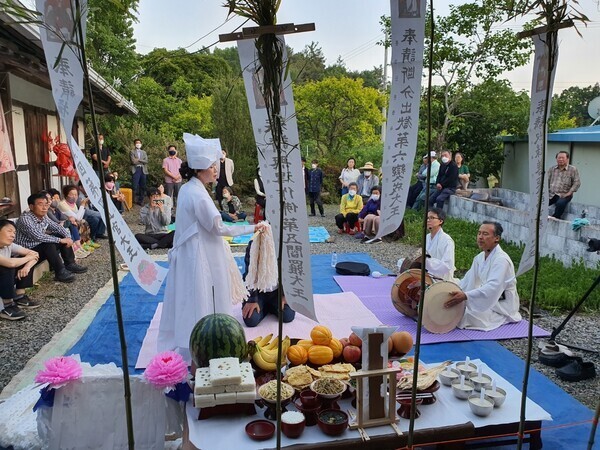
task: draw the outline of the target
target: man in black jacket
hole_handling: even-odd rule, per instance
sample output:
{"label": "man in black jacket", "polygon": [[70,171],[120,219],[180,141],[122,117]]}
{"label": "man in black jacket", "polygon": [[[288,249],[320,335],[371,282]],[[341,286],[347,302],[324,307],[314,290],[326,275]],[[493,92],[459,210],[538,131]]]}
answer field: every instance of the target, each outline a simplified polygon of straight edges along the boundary
{"label": "man in black jacket", "polygon": [[441,154],[441,166],[440,166],[437,178],[436,189],[429,197],[429,203],[430,207],[435,207],[442,209],[445,201],[447,198],[455,193],[458,183],[458,167],[452,159],[451,151],[445,150]]}

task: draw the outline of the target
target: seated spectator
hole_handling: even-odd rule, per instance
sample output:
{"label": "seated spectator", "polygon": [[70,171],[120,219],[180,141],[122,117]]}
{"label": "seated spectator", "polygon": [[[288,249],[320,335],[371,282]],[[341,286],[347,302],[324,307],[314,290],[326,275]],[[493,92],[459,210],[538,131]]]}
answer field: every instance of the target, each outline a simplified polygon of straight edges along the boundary
{"label": "seated spectator", "polygon": [[244,221],[246,218],[246,213],[242,211],[242,206],[241,202],[237,196],[233,195],[233,191],[231,187],[224,187],[222,192],[223,198],[221,202],[221,217],[224,222],[229,222]]}
{"label": "seated spectator", "polygon": [[[250,295],[248,299],[242,303],[242,314],[244,322],[247,327],[255,327],[269,314],[273,314],[278,317],[279,308],[277,307],[278,289],[270,292],[262,292],[255,290],[250,291]],[[286,302],[285,297],[282,295],[283,311],[282,323],[288,323],[294,320],[295,313]],[[245,255],[245,271],[243,277],[245,281],[248,272],[248,268],[250,261],[250,251],[252,240],[248,244]]]}
{"label": "seated spectator", "polygon": [[140,216],[141,222],[145,227],[145,232],[134,235],[143,249],[172,248],[174,233],[170,232],[167,227],[171,222],[171,210],[161,197],[160,191],[156,188],[150,190],[148,194],[149,198],[149,203],[143,206],[140,211]]}
{"label": "seated spectator", "polygon": [[469,167],[463,162],[465,161],[464,156],[461,152],[456,152],[454,156],[454,160],[458,168],[458,180],[459,182],[457,188],[464,190],[468,189],[470,178],[470,174]]}
{"label": "seated spectator", "polygon": [[104,186],[108,196],[110,197],[113,203],[120,213],[123,213],[124,209],[125,196],[121,192],[117,192],[115,182],[114,176],[111,174],[106,174],[104,180]]}
{"label": "seated spectator", "polygon": [[436,181],[436,189],[430,194],[429,201],[429,205],[431,208],[435,206],[442,210],[445,200],[455,193],[458,185],[458,168],[456,164],[452,159],[451,151],[445,150],[441,153],[442,157],[442,163],[439,170]]}
{"label": "seated spectator", "polygon": [[87,249],[83,247],[86,246],[89,240],[89,225],[84,221],[72,223],[66,215],[61,212],[57,205],[61,202],[60,193],[57,189],[52,188],[47,191],[47,198],[49,202],[48,216],[51,220],[68,229],[73,240],[73,248],[76,258],[80,259],[87,257],[93,248]]}
{"label": "seated spectator", "polygon": [[[431,151],[428,159],[427,160],[427,164],[431,163],[430,178],[429,185],[430,195],[435,189],[436,182],[440,166],[440,164],[437,160],[437,156],[435,151]],[[410,207],[415,210],[420,210],[423,206],[425,202],[426,198],[426,187],[425,183],[426,171],[423,180],[423,185],[421,190]],[[407,207],[409,203],[410,198],[407,201]],[[426,154],[424,158],[426,158]]]}
{"label": "seated spectator", "polygon": [[381,191],[379,186],[374,186],[371,190],[371,196],[358,215],[359,220],[363,225],[363,234],[362,238],[363,242],[373,239],[377,234],[379,228],[381,203]]}
{"label": "seated spectator", "polygon": [[39,261],[48,260],[50,267],[55,272],[55,280],[61,282],[71,282],[75,279],[73,273],[86,273],[87,268],[75,263],[75,256],[72,247],[73,243],[68,230],[52,221],[48,218],[47,213],[49,206],[45,194],[32,194],[28,199],[29,211],[24,212],[16,222],[17,234],[15,243],[27,249],[33,250],[39,254]]}
{"label": "seated spectator", "polygon": [[171,223],[175,223],[174,203],[174,199],[165,193],[165,189],[163,184],[159,184],[157,188],[160,194],[160,199],[164,201],[165,208],[171,211]]}
{"label": "seated spectator", "polygon": [[83,218],[87,221],[90,227],[91,235],[91,240],[95,242],[101,239],[107,239],[106,233],[106,227],[103,221],[100,213],[92,204],[80,180],[77,186],[78,192],[77,207],[83,205],[85,209]]}
{"label": "seated spectator", "polygon": [[23,319],[27,316],[21,309],[34,309],[40,307],[40,303],[29,298],[25,293],[25,289],[33,286],[33,268],[38,261],[39,257],[38,253],[15,244],[16,230],[15,224],[9,220],[3,218],[0,222],[0,297],[3,301],[0,305],[0,318],[11,321]]}
{"label": "seated spectator", "polygon": [[[254,180],[255,196],[255,200],[258,205],[262,208],[262,213],[263,219],[266,219],[266,195],[264,185],[261,176],[260,168],[257,166],[257,174]],[[305,168],[305,193],[307,192],[306,177],[307,179],[308,169]],[[256,217],[255,222],[256,224]]]}
{"label": "seated spectator", "polygon": [[372,187],[380,185],[378,176],[374,175],[373,173],[375,169],[372,162],[367,162],[363,167],[359,168],[360,174],[356,182],[357,184],[357,190],[358,194],[362,196],[364,202],[368,201]]}
{"label": "seated spectator", "polygon": [[340,213],[334,217],[338,228],[339,228],[338,233],[344,233],[344,224],[347,223],[349,227],[349,235],[355,235],[354,227],[358,221],[358,215],[361,211],[363,207],[363,197],[357,194],[358,190],[358,186],[356,182],[352,182],[348,185],[349,189],[348,194],[344,194],[341,199],[340,208]]}
{"label": "seated spectator", "polygon": [[85,219],[85,205],[87,200],[82,203],[79,207],[77,206],[78,190],[74,185],[64,185],[63,190],[64,200],[58,201],[57,208],[66,218],[67,227],[71,232],[71,236],[74,240],[74,247],[73,251],[77,252],[81,246],[87,251],[92,251],[100,246],[91,241],[91,231],[90,226]]}

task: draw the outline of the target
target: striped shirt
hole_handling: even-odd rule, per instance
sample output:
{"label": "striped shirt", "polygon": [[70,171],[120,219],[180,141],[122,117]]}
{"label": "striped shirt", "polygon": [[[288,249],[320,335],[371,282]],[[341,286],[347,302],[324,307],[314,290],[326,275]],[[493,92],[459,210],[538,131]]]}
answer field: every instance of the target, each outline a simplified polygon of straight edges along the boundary
{"label": "striped shirt", "polygon": [[564,169],[560,169],[557,165],[550,169],[548,182],[550,197],[552,197],[557,194],[575,193],[581,185],[580,176],[577,168],[571,165],[567,165]]}
{"label": "striped shirt", "polygon": [[62,238],[70,238],[70,234],[69,230],[54,222],[46,215],[41,219],[36,216],[32,211],[25,211],[19,218],[16,223],[17,232],[15,242],[17,244],[28,249],[31,249],[42,243],[59,243]]}

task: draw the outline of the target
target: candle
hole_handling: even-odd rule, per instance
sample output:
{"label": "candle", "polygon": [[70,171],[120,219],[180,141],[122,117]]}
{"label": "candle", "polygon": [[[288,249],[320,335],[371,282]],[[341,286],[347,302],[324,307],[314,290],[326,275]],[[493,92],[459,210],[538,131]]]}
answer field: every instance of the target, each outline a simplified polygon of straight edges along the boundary
{"label": "candle", "polygon": [[482,367],[481,363],[478,367],[478,377],[481,378],[482,376]]}
{"label": "candle", "polygon": [[495,395],[496,391],[496,380],[493,380],[492,383],[492,391]]}
{"label": "candle", "polygon": [[464,375],[461,375],[460,380],[460,388],[463,389],[464,389],[464,385],[465,377]]}

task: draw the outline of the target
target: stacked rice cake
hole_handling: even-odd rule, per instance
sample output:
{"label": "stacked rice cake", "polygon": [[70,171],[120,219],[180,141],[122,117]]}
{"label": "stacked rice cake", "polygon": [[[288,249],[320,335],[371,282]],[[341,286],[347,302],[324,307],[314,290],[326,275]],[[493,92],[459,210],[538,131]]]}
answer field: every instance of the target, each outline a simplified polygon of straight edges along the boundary
{"label": "stacked rice cake", "polygon": [[194,391],[195,407],[200,408],[211,407],[219,405],[242,403],[253,403],[256,398],[255,381],[252,368],[249,362],[245,362],[240,364],[238,358],[217,358],[209,361],[209,367],[199,368],[196,371]]}

